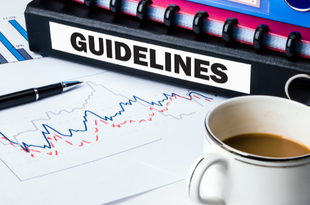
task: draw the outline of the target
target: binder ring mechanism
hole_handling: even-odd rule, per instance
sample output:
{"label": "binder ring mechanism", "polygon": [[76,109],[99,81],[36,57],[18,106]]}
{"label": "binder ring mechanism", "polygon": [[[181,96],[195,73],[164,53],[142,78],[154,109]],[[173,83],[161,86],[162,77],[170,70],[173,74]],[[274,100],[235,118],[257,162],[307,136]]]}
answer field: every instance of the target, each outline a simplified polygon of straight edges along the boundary
{"label": "binder ring mechanism", "polygon": [[110,5],[109,3],[110,9],[110,10],[113,14],[117,14],[120,13],[121,9],[122,1],[120,0],[110,0]]}
{"label": "binder ring mechanism", "polygon": [[227,45],[231,43],[232,41],[233,26],[237,24],[238,24],[238,20],[236,18],[230,17],[231,18],[227,18],[223,26],[222,33],[222,38]]}
{"label": "binder ring mechanism", "polygon": [[[297,74],[288,79],[284,87],[285,93],[288,99],[293,100],[299,102],[308,106],[310,106],[310,76],[306,74]],[[298,86],[293,87],[292,84],[292,82],[296,80],[299,79],[299,84],[296,85]],[[289,88],[291,88],[291,95],[289,92]],[[294,100],[293,97],[292,97],[294,94]]]}
{"label": "binder ring mechanism", "polygon": [[298,32],[296,32],[294,31],[290,33],[286,42],[285,54],[286,54],[287,59],[292,60],[296,59],[295,58],[295,53],[296,41],[301,39],[301,34]]}
{"label": "binder ring mechanism", "polygon": [[165,26],[169,27],[167,28],[172,28],[175,22],[174,23],[175,19],[175,12],[180,10],[180,7],[178,5],[174,4],[170,4],[166,9],[164,15],[164,22]]}
{"label": "binder ring mechanism", "polygon": [[96,0],[84,0],[84,4],[89,8],[93,8],[94,5],[95,7]]}
{"label": "binder ring mechanism", "polygon": [[148,5],[154,3],[150,0],[140,0],[137,6],[136,15],[139,20],[144,21],[147,19],[148,7]]}
{"label": "binder ring mechanism", "polygon": [[253,46],[255,50],[256,53],[261,53],[263,49],[263,42],[264,34],[268,32],[269,32],[269,27],[267,25],[261,24],[256,28],[256,29],[254,33],[253,40]]}
{"label": "binder ring mechanism", "polygon": [[[121,8],[121,2],[122,4],[121,0],[110,0],[109,7],[111,12],[115,14],[118,14],[120,12]],[[92,7],[96,6],[96,4],[97,0],[84,0],[84,5],[89,8],[94,8]],[[65,1],[73,1],[71,0],[62,0]]]}
{"label": "binder ring mechanism", "polygon": [[203,34],[204,18],[207,18],[209,16],[207,12],[202,10],[200,11],[198,11],[195,15],[193,21],[192,28],[193,32],[197,35],[201,35]]}

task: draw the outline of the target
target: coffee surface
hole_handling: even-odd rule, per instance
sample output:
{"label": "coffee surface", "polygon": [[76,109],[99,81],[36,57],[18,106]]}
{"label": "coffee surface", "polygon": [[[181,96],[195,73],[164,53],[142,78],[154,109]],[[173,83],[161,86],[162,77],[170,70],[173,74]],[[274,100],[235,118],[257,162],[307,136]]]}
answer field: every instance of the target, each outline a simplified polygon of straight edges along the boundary
{"label": "coffee surface", "polygon": [[261,156],[270,157],[292,157],[310,154],[310,149],[304,145],[295,141],[289,139],[281,136],[270,134],[255,133],[251,134],[244,134],[231,137],[222,142],[234,148],[247,153]]}

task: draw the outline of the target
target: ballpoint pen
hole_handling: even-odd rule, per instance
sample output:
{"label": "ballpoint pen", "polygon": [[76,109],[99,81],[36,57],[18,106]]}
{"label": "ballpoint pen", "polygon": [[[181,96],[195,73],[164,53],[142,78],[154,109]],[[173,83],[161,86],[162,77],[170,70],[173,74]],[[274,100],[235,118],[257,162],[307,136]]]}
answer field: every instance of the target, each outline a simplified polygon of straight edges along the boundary
{"label": "ballpoint pen", "polygon": [[59,94],[77,86],[81,84],[83,82],[79,81],[65,81],[67,82],[62,82],[45,86],[36,88],[32,88],[12,93],[0,96],[0,110],[27,103],[39,100],[40,99]]}

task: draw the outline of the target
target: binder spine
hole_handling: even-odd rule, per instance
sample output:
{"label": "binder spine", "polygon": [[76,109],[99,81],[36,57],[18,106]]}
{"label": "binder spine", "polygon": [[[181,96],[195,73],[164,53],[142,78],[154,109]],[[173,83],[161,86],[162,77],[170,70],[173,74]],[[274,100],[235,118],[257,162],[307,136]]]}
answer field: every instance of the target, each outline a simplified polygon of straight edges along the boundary
{"label": "binder spine", "polygon": [[[269,29],[267,25],[260,25],[247,36],[253,43],[253,52],[249,50],[251,46],[239,44],[237,48],[230,46],[224,46],[223,41],[229,43],[234,41],[235,34],[239,28],[245,29],[235,17],[228,18],[216,31],[224,39],[208,36],[197,39],[197,35],[204,35],[204,28],[209,28],[210,22],[220,24],[222,23],[218,21],[211,21],[208,13],[202,10],[196,12],[191,21],[187,20],[193,32],[185,29],[173,28],[171,32],[167,33],[172,27],[178,24],[177,17],[182,14],[177,5],[169,5],[159,13],[162,21],[166,18],[166,24],[149,21],[143,24],[151,9],[159,9],[149,0],[140,0],[134,10],[136,17],[120,14],[115,18],[115,12],[96,8],[89,2],[90,9],[85,9],[83,4],[73,3],[67,5],[56,0],[33,0],[27,7],[25,13],[30,49],[35,52],[45,53],[50,56],[58,57],[87,64],[99,66],[109,69],[185,86],[189,88],[206,90],[219,94],[230,96],[249,94],[255,95],[260,94],[268,95],[285,96],[284,86],[290,77],[299,74],[305,74],[310,75],[310,65],[308,59],[300,58],[296,61],[286,60],[295,58],[302,34],[293,32],[283,40],[285,55],[280,55],[276,52],[266,51],[267,55],[257,55],[264,47],[264,43],[268,37]],[[121,0],[121,13],[127,0]],[[111,0],[108,5],[116,5],[116,0]],[[213,38],[210,42],[208,38]]]}
{"label": "binder spine", "polygon": [[[270,33],[265,29],[263,41],[259,42],[260,47],[264,47],[270,49],[284,53],[293,52],[295,53],[291,55],[286,55],[289,60],[293,60],[297,54],[298,55],[306,58],[310,58],[310,41],[306,41],[302,39],[296,40],[294,51],[291,50],[287,52],[286,46],[289,36],[283,36],[276,34]],[[262,52],[262,49],[257,48],[258,42],[253,38],[257,31],[255,29],[235,24],[234,24],[229,28],[234,31],[229,35],[229,41],[236,41],[247,44],[252,45],[255,51],[260,50],[259,52]],[[122,2],[120,7],[118,8],[120,12],[133,16],[137,16],[137,10],[140,3],[134,0],[97,0],[93,2],[95,6],[105,9],[110,10],[114,13],[116,13],[114,7],[109,6],[111,2],[117,1]],[[223,33],[223,29],[227,22],[221,21],[204,16],[203,21],[202,33],[219,37],[223,38],[225,42],[227,42],[228,34]],[[195,14],[186,13],[178,6],[179,10],[174,10],[173,14],[174,20],[174,25],[183,28],[190,30],[193,30],[193,26],[192,23],[195,18]],[[148,19],[162,23],[166,25],[168,20],[164,18],[167,8],[162,7],[151,3],[148,7],[148,13],[144,15],[144,19]],[[73,1],[85,4],[89,1],[79,0],[71,0]],[[240,22],[242,20],[235,19]]]}

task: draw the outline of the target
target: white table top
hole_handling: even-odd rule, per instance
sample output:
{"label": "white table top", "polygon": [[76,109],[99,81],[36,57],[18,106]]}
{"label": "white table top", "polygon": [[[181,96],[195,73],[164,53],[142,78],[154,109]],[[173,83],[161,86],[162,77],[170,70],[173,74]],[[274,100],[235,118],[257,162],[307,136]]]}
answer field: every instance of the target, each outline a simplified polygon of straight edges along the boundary
{"label": "white table top", "polygon": [[195,205],[195,203],[191,202],[189,198],[188,197],[186,190],[185,180],[182,180],[182,181],[174,183],[170,185],[165,186],[152,191],[151,191],[141,194],[124,199],[109,203],[106,205],[161,205]]}

